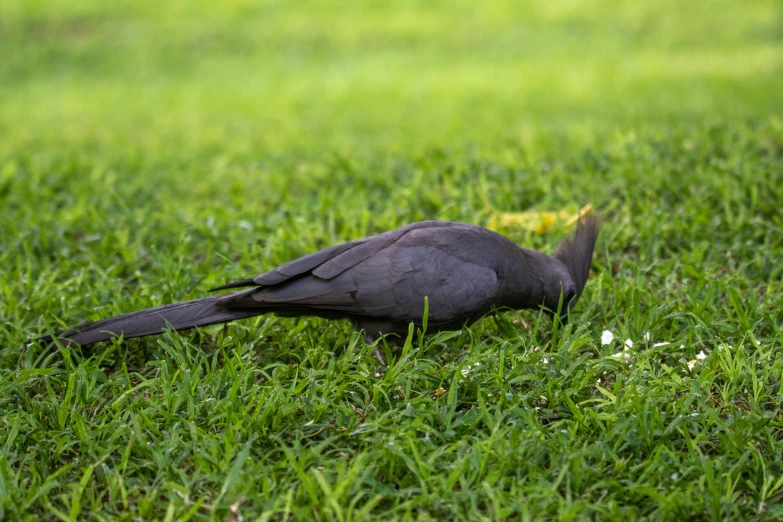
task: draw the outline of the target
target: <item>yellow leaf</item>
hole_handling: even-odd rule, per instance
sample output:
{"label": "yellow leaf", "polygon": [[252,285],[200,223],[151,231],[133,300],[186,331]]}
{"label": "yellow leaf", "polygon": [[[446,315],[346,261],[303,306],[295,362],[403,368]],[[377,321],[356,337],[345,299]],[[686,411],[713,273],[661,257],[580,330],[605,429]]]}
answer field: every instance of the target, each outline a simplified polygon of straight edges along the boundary
{"label": "yellow leaf", "polygon": [[592,211],[592,205],[588,203],[580,211],[575,211],[573,207],[569,207],[556,211],[530,211],[513,213],[492,211],[486,227],[495,231],[513,228],[520,228],[533,231],[537,233],[545,233],[559,223],[563,223],[567,227],[574,225],[582,214],[586,214]]}

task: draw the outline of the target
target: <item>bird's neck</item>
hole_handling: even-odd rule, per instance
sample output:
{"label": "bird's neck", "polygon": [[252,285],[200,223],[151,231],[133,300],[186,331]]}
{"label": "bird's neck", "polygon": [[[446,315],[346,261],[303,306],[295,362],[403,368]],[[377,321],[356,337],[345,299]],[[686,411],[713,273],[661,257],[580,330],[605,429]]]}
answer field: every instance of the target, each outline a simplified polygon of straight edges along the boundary
{"label": "bird's neck", "polygon": [[544,301],[548,288],[551,284],[551,275],[553,263],[558,263],[555,259],[543,253],[527,249],[520,248],[512,263],[508,263],[508,269],[503,274],[499,274],[503,280],[501,300],[504,306],[515,309],[537,309]]}

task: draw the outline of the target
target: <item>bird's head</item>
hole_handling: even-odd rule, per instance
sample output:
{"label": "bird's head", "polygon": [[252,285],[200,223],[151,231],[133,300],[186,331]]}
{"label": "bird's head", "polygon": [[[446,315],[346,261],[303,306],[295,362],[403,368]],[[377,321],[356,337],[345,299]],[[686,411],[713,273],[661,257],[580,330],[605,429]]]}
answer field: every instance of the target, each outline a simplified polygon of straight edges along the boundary
{"label": "bird's head", "polygon": [[554,258],[561,263],[551,271],[551,281],[547,281],[547,288],[544,305],[554,316],[559,310],[561,321],[566,322],[571,309],[576,303],[583,292],[590,270],[594,248],[599,229],[599,218],[595,215],[591,214],[581,218],[578,222],[576,232],[570,237],[562,242],[556,250]]}

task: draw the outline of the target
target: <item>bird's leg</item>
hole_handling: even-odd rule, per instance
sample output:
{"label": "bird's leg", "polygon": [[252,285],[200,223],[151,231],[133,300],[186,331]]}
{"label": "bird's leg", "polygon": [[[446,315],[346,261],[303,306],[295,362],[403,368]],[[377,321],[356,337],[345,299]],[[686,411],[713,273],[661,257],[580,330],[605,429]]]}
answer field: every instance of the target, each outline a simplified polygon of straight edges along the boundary
{"label": "bird's leg", "polygon": [[[373,355],[381,364],[384,368],[388,367],[383,357],[379,346],[376,346],[373,351]],[[365,333],[365,339],[367,343],[371,345],[375,342],[376,338],[372,334]]]}
{"label": "bird's leg", "polygon": [[[366,342],[371,345],[375,343],[379,337],[383,335],[384,330],[383,325],[376,322],[364,320],[366,321],[359,321],[357,327],[363,332]],[[381,364],[384,370],[387,368],[387,364],[382,355],[379,344],[375,348],[373,351],[373,355]]]}
{"label": "bird's leg", "polygon": [[387,367],[387,363],[385,361],[379,348],[375,348],[373,352],[373,356],[378,360],[379,360],[380,364],[385,368]]}

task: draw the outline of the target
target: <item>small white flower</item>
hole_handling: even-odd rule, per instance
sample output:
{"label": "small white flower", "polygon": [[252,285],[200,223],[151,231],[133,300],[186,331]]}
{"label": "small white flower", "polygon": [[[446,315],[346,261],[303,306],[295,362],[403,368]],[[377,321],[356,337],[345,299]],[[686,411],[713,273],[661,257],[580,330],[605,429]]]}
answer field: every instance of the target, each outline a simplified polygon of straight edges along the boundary
{"label": "small white flower", "polygon": [[625,344],[626,348],[624,349],[631,349],[633,346],[633,342],[629,339],[627,339],[624,344]]}
{"label": "small white flower", "polygon": [[696,360],[692,360],[687,362],[688,369],[691,370],[694,368],[697,362]]}
{"label": "small white flower", "polygon": [[644,334],[643,339],[644,342],[647,343],[651,340],[651,334],[649,331]]}
{"label": "small white flower", "polygon": [[603,330],[601,337],[601,341],[602,345],[607,345],[611,344],[614,339],[614,335],[611,331],[605,330],[604,332]]}
{"label": "small white flower", "polygon": [[467,365],[461,370],[461,373],[463,377],[467,377],[470,371],[470,367],[471,366]]}
{"label": "small white flower", "polygon": [[707,354],[705,354],[703,350],[696,355],[696,359],[699,360],[703,360],[707,358]]}
{"label": "small white flower", "polygon": [[542,362],[545,364],[549,363],[548,362],[548,358],[542,358]]}
{"label": "small white flower", "polygon": [[630,360],[631,356],[627,351],[621,351],[623,352],[618,352],[611,356],[611,357],[619,360],[620,361],[626,361]]}
{"label": "small white flower", "polygon": [[657,347],[664,346],[671,344],[670,342],[661,342],[653,344],[653,347]]}

